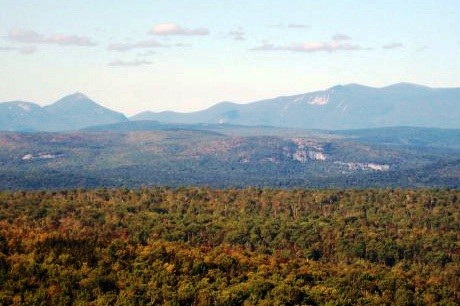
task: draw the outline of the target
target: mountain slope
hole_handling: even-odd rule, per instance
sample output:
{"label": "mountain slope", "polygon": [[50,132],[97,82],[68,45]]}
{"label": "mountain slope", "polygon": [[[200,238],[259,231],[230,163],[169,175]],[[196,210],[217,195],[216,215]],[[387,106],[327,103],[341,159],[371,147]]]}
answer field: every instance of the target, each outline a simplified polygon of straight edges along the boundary
{"label": "mountain slope", "polygon": [[47,112],[63,120],[66,124],[66,129],[73,130],[82,128],[97,124],[109,124],[127,121],[127,118],[122,114],[101,106],[81,93],[74,93],[76,94],[69,95],[44,108]]}
{"label": "mountain slope", "polygon": [[107,108],[101,106],[92,100],[80,93],[76,93],[65,97],[48,106],[42,107],[37,104],[29,102],[16,101],[0,103],[0,130],[7,131],[20,131],[24,132],[37,131],[56,131],[75,130],[94,125],[99,125],[123,122],[128,120],[123,114],[115,112]]}
{"label": "mountain slope", "polygon": [[133,120],[155,120],[165,122],[190,123],[224,123],[246,125],[270,125],[275,126],[316,129],[346,129],[369,128],[396,126],[417,126],[451,128],[460,128],[460,88],[433,88],[407,83],[400,83],[381,88],[376,88],[353,84],[335,86],[326,90],[292,96],[286,96],[244,104],[237,104],[225,102],[213,106],[205,110],[189,113],[161,112],[157,113],[145,112],[129,118]]}
{"label": "mountain slope", "polygon": [[43,129],[43,122],[47,119],[48,115],[46,111],[38,105],[30,102],[16,101],[0,103],[0,124],[1,130],[12,131],[35,131]]}

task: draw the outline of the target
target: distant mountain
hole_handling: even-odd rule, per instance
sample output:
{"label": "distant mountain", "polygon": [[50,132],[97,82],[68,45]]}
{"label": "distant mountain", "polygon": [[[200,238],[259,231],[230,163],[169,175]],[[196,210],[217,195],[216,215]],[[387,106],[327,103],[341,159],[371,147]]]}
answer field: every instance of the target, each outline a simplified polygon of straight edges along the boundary
{"label": "distant mountain", "polygon": [[48,106],[43,108],[51,114],[64,120],[71,130],[79,129],[97,124],[109,124],[127,121],[126,116],[122,114],[101,106],[81,93],[76,93],[65,97]]}
{"label": "distant mountain", "polygon": [[[0,129],[10,131],[33,131],[40,130],[44,127],[44,123],[49,119],[48,113],[43,108],[36,104],[30,102],[18,101],[14,101],[10,102],[0,103]],[[54,126],[54,121],[48,123]]]}
{"label": "distant mountain", "polygon": [[76,93],[65,97],[50,105],[42,107],[34,103],[19,101],[0,103],[0,130],[11,131],[55,131],[76,130],[90,126],[117,123],[127,121],[126,116],[122,114],[101,106],[81,93]]}
{"label": "distant mountain", "polygon": [[434,88],[408,83],[400,83],[385,87],[376,88],[355,84],[333,86],[326,90],[291,96],[284,96],[272,99],[259,101],[247,104],[237,104],[224,101],[205,110],[190,113],[164,112],[144,112],[129,118],[133,120],[154,120],[164,122],[189,123],[224,123],[246,125],[264,125],[313,129],[351,129],[399,126],[414,126],[448,128],[460,128],[460,88]]}
{"label": "distant mountain", "polygon": [[[387,87],[375,88],[357,84],[339,85],[325,90],[291,96],[286,96],[244,104],[225,102],[219,103],[205,110],[187,113],[180,113],[171,111],[157,112],[146,111],[131,117],[130,121],[157,121],[162,123],[187,124],[223,124],[253,126],[266,126],[306,129],[342,130],[353,129],[366,129],[401,126],[445,128],[460,128],[460,88],[434,88],[408,83],[398,83]],[[48,106],[42,107],[34,103],[18,101],[0,103],[0,130],[9,131],[59,131],[78,130],[93,126],[114,124],[127,122],[128,118],[122,114],[101,106],[81,93],[76,93],[65,97]],[[131,125],[127,125],[122,128],[140,128]],[[148,125],[152,127],[152,123],[143,123]]]}

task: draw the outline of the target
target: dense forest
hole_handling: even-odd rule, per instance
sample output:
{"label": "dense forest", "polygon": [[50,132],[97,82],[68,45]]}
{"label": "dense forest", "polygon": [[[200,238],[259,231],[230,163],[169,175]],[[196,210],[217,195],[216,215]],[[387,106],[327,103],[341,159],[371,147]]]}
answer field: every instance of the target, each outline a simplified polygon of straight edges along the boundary
{"label": "dense forest", "polygon": [[148,186],[209,186],[213,188],[244,188],[252,186],[263,188],[447,188],[460,189],[460,130],[448,130],[413,128],[394,128],[352,131],[306,131],[267,127],[251,127],[222,125],[196,126],[169,125],[145,123],[129,124],[126,128],[151,128],[155,130],[85,131],[62,133],[22,133],[0,132],[0,185],[3,190],[69,189],[80,188],[138,188]]}
{"label": "dense forest", "polygon": [[458,305],[460,301],[460,190],[406,190],[394,189],[338,190],[213,189],[193,187],[172,189],[156,187],[141,189],[116,189],[41,191],[0,191],[0,304],[5,305],[366,305]]}

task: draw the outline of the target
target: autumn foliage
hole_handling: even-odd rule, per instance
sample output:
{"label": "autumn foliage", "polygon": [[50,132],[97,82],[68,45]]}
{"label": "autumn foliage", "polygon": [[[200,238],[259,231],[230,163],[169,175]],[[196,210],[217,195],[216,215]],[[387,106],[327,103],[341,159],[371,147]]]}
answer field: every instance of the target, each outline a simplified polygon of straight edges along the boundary
{"label": "autumn foliage", "polygon": [[233,189],[219,190],[189,187],[185,188],[114,189],[19,192],[0,192],[0,304],[9,305],[366,305],[457,305],[460,301],[460,208],[460,190],[309,190]]}

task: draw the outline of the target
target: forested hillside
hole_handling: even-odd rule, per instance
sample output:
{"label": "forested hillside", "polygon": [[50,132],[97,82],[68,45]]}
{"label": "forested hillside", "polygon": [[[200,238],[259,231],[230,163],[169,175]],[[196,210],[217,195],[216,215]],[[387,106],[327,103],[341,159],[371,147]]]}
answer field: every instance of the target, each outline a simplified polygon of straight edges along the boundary
{"label": "forested hillside", "polygon": [[56,189],[118,187],[137,188],[143,186],[209,186],[215,188],[233,187],[320,188],[418,187],[433,188],[441,187],[460,188],[460,130],[423,129],[419,128],[396,128],[362,131],[358,130],[339,132],[293,130],[270,127],[252,127],[221,125],[168,125],[149,122],[140,122],[107,127],[92,131],[61,133],[20,133],[0,132],[0,186],[4,189],[16,190],[25,189]]}
{"label": "forested hillside", "polygon": [[190,188],[115,189],[46,191],[28,192],[0,192],[0,304],[7,305],[296,305],[457,305],[460,301],[460,243],[460,190],[312,190],[234,189],[218,190],[194,187]]}

